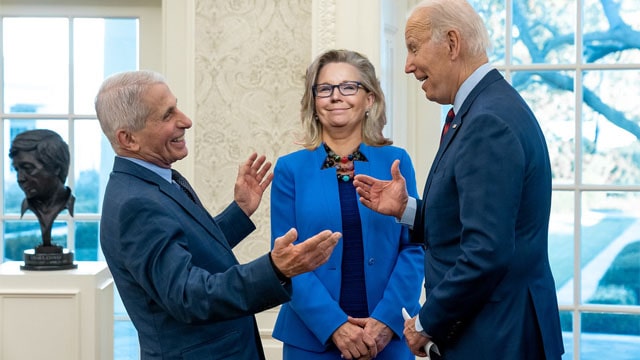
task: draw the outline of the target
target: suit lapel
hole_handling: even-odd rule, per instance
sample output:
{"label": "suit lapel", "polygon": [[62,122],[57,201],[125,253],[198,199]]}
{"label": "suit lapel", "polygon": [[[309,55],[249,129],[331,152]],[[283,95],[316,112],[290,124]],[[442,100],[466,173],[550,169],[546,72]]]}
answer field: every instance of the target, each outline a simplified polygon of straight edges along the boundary
{"label": "suit lapel", "polygon": [[[464,118],[473,103],[483,91],[487,87],[491,84],[503,78],[501,74],[497,70],[493,69],[487,73],[477,85],[471,91],[463,103],[459,111],[457,112],[449,130],[445,136],[437,152],[427,178],[423,193],[422,199],[425,200],[426,198],[433,179],[433,174],[438,167],[444,153],[445,153],[456,134],[462,126]],[[419,216],[424,217],[426,203],[423,200]]]}
{"label": "suit lapel", "polygon": [[158,186],[159,191],[174,201],[179,205],[201,225],[208,232],[212,235],[212,237],[229,249],[229,245],[224,240],[224,235],[222,231],[215,222],[205,208],[199,206],[191,200],[175,185],[163,179],[154,172],[128,160],[116,157],[114,164],[114,171],[122,172],[139,178],[151,184]]}

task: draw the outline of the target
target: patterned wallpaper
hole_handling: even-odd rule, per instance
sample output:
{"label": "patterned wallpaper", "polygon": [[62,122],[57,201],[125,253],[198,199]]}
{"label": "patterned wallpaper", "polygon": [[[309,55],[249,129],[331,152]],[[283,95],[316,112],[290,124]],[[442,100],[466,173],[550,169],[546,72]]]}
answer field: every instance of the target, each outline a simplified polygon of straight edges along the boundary
{"label": "patterned wallpaper", "polygon": [[[197,0],[196,5],[195,44],[195,78],[196,108],[194,122],[195,148],[191,149],[191,156],[195,156],[195,187],[213,215],[229,204],[233,197],[233,187],[239,165],[254,151],[265,155],[274,165],[277,157],[300,148],[294,143],[299,124],[299,108],[305,70],[311,59],[311,18],[312,0]],[[270,187],[263,197],[261,205],[252,217],[258,228],[234,250],[241,263],[247,262],[269,251],[270,230],[269,215]]]}

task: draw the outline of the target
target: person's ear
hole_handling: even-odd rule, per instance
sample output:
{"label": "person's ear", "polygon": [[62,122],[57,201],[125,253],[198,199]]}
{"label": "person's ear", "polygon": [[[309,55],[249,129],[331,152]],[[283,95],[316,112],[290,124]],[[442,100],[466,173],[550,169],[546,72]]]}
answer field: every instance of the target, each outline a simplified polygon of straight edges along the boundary
{"label": "person's ear", "polygon": [[368,105],[367,108],[370,109],[372,108],[375,102],[375,96],[372,91],[367,94],[367,101]]}
{"label": "person's ear", "polygon": [[454,60],[459,56],[460,52],[461,43],[460,42],[460,33],[456,30],[450,30],[447,34],[447,43],[451,60]]}
{"label": "person's ear", "polygon": [[122,129],[116,130],[116,137],[119,147],[123,149],[131,152],[135,152],[139,150],[139,145],[136,140],[135,136],[129,131]]}

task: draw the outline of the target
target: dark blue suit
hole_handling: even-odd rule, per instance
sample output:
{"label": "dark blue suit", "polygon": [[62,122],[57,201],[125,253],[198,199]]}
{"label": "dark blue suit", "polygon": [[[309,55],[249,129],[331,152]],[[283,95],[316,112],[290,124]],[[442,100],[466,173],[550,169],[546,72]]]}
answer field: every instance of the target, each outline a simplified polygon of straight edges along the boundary
{"label": "dark blue suit", "polygon": [[281,285],[267,255],[240,266],[231,249],[255,228],[253,223],[234,202],[215,218],[211,217],[204,208],[198,206],[176,187],[153,172],[128,160],[117,157],[105,192],[101,224],[101,245],[108,265],[127,311],[138,332],[141,350],[141,359],[239,359],[252,360],[265,358],[253,314],[272,307],[289,300],[291,287]]}
{"label": "dark blue suit", "polygon": [[436,155],[428,177],[414,226],[413,239],[426,244],[425,269],[426,301],[420,312],[420,322],[442,351],[445,359],[560,359],[563,349],[555,287],[547,254],[549,217],[551,201],[551,176],[550,163],[544,136],[534,115],[520,95],[507,83],[497,70],[492,70],[473,89],[460,108]]}

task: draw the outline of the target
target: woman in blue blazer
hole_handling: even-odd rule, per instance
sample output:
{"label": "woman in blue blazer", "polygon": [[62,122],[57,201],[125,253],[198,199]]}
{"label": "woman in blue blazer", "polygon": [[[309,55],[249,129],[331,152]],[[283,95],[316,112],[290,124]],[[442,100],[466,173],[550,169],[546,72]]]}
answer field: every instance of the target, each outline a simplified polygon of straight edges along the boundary
{"label": "woman in blue blazer", "polygon": [[275,167],[271,195],[272,240],[294,227],[298,230],[300,240],[322,228],[341,232],[343,236],[327,263],[312,272],[294,277],[292,300],[281,307],[273,335],[284,343],[283,359],[336,359],[341,355],[347,359],[414,359],[402,337],[403,326],[402,307],[417,312],[423,277],[423,247],[409,242],[408,231],[392,217],[379,214],[359,204],[352,180],[355,173],[384,178],[394,160],[399,158],[410,196],[417,193],[414,171],[411,160],[405,150],[390,145],[391,141],[382,135],[382,128],[386,122],[384,97],[372,65],[365,57],[355,52],[343,50],[331,50],[319,56],[307,69],[305,91],[302,99],[303,149],[279,158]]}

